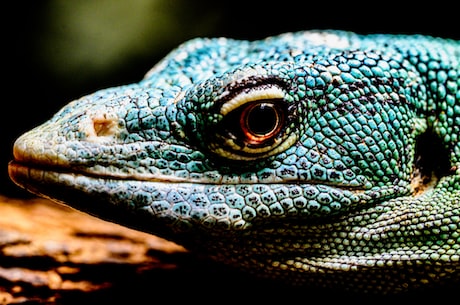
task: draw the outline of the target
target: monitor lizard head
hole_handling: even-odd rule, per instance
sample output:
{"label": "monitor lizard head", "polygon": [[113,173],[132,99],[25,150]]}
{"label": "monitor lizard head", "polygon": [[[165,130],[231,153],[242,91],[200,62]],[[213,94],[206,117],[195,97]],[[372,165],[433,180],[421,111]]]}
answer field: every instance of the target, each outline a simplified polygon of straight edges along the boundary
{"label": "monitor lizard head", "polygon": [[[442,179],[417,167],[417,140],[428,131],[442,138],[427,100],[427,89],[420,68],[410,63],[409,51],[402,53],[398,48],[405,39],[395,40],[396,47],[385,49],[387,38],[380,36],[368,39],[341,32],[307,32],[282,35],[254,42],[225,39],[195,39],[182,45],[151,69],[140,83],[101,90],[69,103],[48,121],[20,137],[14,145],[14,160],[9,167],[11,177],[19,185],[34,193],[71,206],[102,218],[161,236],[220,260],[248,269],[259,268],[271,276],[301,279],[298,274],[308,273],[304,278],[316,279],[333,272],[344,278],[353,271],[368,270],[371,275],[379,269],[397,276],[396,261],[407,268],[404,257],[417,248],[428,247],[434,232],[427,226],[418,233],[419,216],[436,196],[443,200],[446,187],[439,194],[434,191]],[[447,157],[442,158],[451,172],[456,161],[455,142],[439,140]],[[423,262],[423,251],[413,256],[412,261]]]}

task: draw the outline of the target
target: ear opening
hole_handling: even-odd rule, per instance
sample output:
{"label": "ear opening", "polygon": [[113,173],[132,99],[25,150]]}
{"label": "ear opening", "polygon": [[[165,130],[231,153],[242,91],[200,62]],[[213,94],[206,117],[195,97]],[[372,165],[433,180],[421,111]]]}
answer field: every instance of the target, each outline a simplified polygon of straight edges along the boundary
{"label": "ear opening", "polygon": [[415,160],[414,164],[415,168],[412,180],[412,188],[415,193],[421,192],[427,188],[427,186],[431,185],[443,177],[451,174],[451,170],[452,168],[450,160],[450,154],[448,148],[446,148],[445,144],[437,135],[430,131],[427,131],[419,136],[416,143]]}

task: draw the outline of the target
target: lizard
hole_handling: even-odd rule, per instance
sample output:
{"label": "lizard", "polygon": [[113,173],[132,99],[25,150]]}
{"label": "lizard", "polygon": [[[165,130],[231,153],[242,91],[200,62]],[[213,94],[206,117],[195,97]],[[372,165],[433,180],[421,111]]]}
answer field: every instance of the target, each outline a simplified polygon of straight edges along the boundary
{"label": "lizard", "polygon": [[329,287],[372,293],[395,293],[459,280],[460,271],[460,63],[460,44],[457,40],[418,34],[357,33],[339,30],[308,30],[278,34],[256,40],[241,40],[229,38],[196,38],[183,42],[152,67],[139,82],[99,90],[70,102],[47,121],[18,137],[13,145],[13,158],[8,167],[10,177],[19,186],[33,193],[109,221],[172,240],[190,250],[258,277],[300,286]]}

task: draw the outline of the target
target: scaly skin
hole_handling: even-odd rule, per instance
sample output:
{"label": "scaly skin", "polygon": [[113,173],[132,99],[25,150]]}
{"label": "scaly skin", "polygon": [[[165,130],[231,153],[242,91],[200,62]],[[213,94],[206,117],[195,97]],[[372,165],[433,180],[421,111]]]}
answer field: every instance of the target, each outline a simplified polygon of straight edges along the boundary
{"label": "scaly skin", "polygon": [[338,31],[311,31],[285,34],[253,42],[224,39],[197,39],[184,43],[151,69],[139,83],[99,91],[70,103],[47,122],[20,137],[14,145],[14,161],[9,164],[10,177],[19,185],[34,193],[71,206],[102,218],[167,238],[212,258],[263,276],[286,280],[291,283],[324,286],[363,291],[394,292],[458,279],[460,272],[460,155],[459,132],[460,120],[459,41],[420,36],[374,35],[364,36]]}

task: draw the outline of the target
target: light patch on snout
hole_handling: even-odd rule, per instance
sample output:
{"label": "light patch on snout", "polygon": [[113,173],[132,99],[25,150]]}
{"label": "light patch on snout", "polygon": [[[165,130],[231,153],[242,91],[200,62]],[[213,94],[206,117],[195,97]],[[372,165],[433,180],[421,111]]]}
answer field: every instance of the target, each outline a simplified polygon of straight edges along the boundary
{"label": "light patch on snout", "polygon": [[118,134],[120,129],[119,124],[119,119],[116,115],[112,113],[108,113],[104,111],[97,111],[92,113],[88,113],[88,119],[82,121],[81,131],[86,135],[86,140],[90,142],[95,142],[99,143],[113,140]]}

